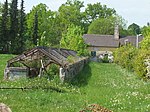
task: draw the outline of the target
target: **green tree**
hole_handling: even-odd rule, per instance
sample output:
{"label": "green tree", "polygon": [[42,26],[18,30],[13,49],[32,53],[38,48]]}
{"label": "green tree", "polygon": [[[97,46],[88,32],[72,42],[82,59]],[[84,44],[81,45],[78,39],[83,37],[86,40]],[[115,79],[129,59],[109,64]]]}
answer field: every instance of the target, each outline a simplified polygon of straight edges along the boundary
{"label": "green tree", "polygon": [[140,44],[141,48],[145,49],[149,49],[150,51],[150,26],[144,26],[142,29],[142,34],[144,37],[144,38]]}
{"label": "green tree", "polygon": [[62,31],[66,31],[69,25],[73,24],[79,26],[80,24],[80,27],[82,23],[81,20],[82,22],[82,17],[83,17],[81,12],[81,8],[85,5],[82,4],[84,3],[78,0],[76,0],[70,1],[72,0],[67,0],[67,1],[66,3],[61,5],[59,8],[58,13],[59,14],[60,26],[62,30]]}
{"label": "green tree", "polygon": [[18,0],[12,0],[12,2],[10,6],[10,26],[11,24],[10,29],[10,36],[11,46],[10,50],[11,48],[11,53],[15,53],[16,55],[17,51],[16,49],[18,45],[18,8],[17,3],[18,5]]}
{"label": "green tree", "polygon": [[116,15],[116,11],[114,9],[110,8],[109,9],[106,5],[102,5],[99,1],[99,3],[92,4],[88,4],[87,7],[86,7],[84,12],[83,13],[83,19],[82,19],[85,31],[86,34],[88,32],[88,28],[91,23],[96,20],[100,18],[106,18]]}
{"label": "green tree", "polygon": [[35,14],[33,28],[33,32],[32,36],[33,34],[32,39],[33,37],[32,41],[33,39],[33,43],[36,47],[37,46],[38,38],[38,16],[37,11]]}
{"label": "green tree", "polygon": [[25,15],[24,4],[24,0],[21,0],[21,6],[20,4],[21,7],[19,15],[19,33],[18,40],[19,38],[18,43],[18,48],[17,49],[18,53],[20,53],[24,51],[25,49],[25,35],[26,31],[25,33],[26,27],[26,22]]}
{"label": "green tree", "polygon": [[85,13],[85,21],[88,23],[90,23],[99,18],[105,18],[115,15],[116,13],[115,9],[109,8],[105,5],[101,5],[100,1],[99,3],[93,4],[88,4],[86,9],[85,10],[84,15]]}
{"label": "green tree", "polygon": [[81,55],[86,55],[87,51],[86,48],[86,44],[84,42],[83,37],[82,39],[83,34],[83,30],[80,26],[76,26],[72,24],[72,25],[69,26],[67,30],[67,33],[63,33],[62,38],[60,42],[61,47],[64,48],[65,48],[77,51],[78,54]]}
{"label": "green tree", "polygon": [[9,35],[9,28],[8,24],[9,20],[8,15],[8,1],[6,0],[3,6],[2,15],[1,23],[1,27],[0,30],[1,28],[0,35],[0,41],[1,39],[0,44],[0,51],[3,53],[8,53],[9,51],[9,37],[8,39]]}
{"label": "green tree", "polygon": [[130,35],[136,35],[141,33],[141,31],[140,26],[134,23],[130,25],[129,24],[128,31]]}
{"label": "green tree", "polygon": [[29,47],[33,46],[32,45],[32,39],[31,39],[33,35],[33,27],[35,14],[37,11],[38,19],[38,39],[37,44],[40,45],[49,46],[53,46],[57,44],[59,44],[60,36],[61,33],[60,32],[61,29],[59,29],[59,19],[57,17],[57,13],[50,10],[48,8],[45,4],[40,3],[40,4],[36,5],[38,6],[33,7],[31,11],[27,15],[27,31],[28,39],[26,43],[28,48]]}
{"label": "green tree", "polygon": [[91,34],[112,34],[110,35],[114,34],[115,19],[114,17],[110,17],[108,18],[100,18],[92,22],[88,29],[88,33]]}

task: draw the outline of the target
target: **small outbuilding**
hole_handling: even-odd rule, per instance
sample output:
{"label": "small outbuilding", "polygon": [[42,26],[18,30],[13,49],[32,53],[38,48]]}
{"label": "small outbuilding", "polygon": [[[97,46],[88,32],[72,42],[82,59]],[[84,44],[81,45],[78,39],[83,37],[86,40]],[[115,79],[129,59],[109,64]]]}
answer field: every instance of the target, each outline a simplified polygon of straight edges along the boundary
{"label": "small outbuilding", "polygon": [[60,66],[61,70],[67,68],[68,65],[69,67],[70,62],[68,61],[68,57],[72,57],[77,60],[81,59],[77,54],[75,51],[66,49],[58,48],[41,47],[37,47],[22,53],[22,54],[15,57],[7,61],[7,63],[6,68],[4,72],[4,78],[7,79],[15,79],[21,77],[32,77],[41,76],[43,71],[46,71],[46,68],[52,64],[52,63],[56,64]]}

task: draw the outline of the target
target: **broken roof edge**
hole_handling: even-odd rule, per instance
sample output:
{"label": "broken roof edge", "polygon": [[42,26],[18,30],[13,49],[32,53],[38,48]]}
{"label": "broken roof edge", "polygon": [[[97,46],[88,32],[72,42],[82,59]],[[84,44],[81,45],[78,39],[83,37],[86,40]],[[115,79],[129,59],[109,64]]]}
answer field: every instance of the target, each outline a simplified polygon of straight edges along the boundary
{"label": "broken roof edge", "polygon": [[[75,55],[77,54],[77,52],[72,50],[61,48],[54,48],[42,46],[37,46],[39,47],[36,47],[26,51],[19,55],[7,61],[7,66],[10,66],[10,64],[21,61],[25,61],[25,57],[26,58],[30,56],[33,56],[35,52],[36,53],[38,52],[42,53],[50,59],[51,59],[59,65],[62,66],[64,66],[68,63],[64,61],[67,61],[63,59],[65,59],[69,56],[72,56],[77,58],[79,56]],[[64,56],[65,54],[66,56],[66,57]]]}

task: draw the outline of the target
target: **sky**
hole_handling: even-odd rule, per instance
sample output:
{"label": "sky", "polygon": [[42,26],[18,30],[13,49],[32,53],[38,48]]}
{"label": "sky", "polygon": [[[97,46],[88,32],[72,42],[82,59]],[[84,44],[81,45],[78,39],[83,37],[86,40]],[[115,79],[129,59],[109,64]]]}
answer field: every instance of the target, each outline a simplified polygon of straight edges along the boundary
{"label": "sky", "polygon": [[[135,23],[142,27],[143,26],[147,24],[147,22],[150,22],[150,0],[80,0],[85,2],[84,3],[85,6],[90,3],[93,4],[99,2],[101,2],[102,5],[107,5],[107,7],[112,8],[114,8],[120,16],[121,16],[127,21],[127,25],[129,25],[133,23]],[[47,5],[49,8],[50,9],[54,11],[57,11],[60,6],[68,0],[24,0],[25,2],[25,9],[27,13],[33,8],[31,7],[38,5],[39,3],[43,3]],[[6,0],[0,0],[1,3],[2,1],[2,3]],[[19,4],[20,2],[20,0],[19,0]],[[12,0],[7,0],[10,1]]]}

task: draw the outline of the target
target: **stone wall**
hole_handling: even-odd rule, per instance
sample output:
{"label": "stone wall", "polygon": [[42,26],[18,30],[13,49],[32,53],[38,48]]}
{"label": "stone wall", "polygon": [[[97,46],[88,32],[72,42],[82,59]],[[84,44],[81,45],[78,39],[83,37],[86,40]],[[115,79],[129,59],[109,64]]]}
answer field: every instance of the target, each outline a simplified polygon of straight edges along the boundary
{"label": "stone wall", "polygon": [[72,80],[78,73],[79,75],[79,73],[88,62],[89,60],[89,58],[82,58],[84,59],[80,59],[80,60],[76,62],[71,64],[64,68],[60,68],[60,74],[59,72],[60,77],[60,80],[63,82],[68,82]]}

